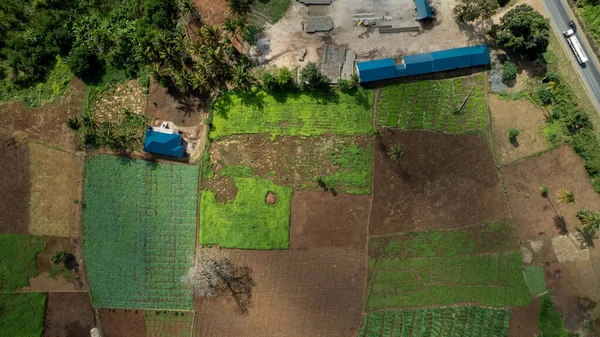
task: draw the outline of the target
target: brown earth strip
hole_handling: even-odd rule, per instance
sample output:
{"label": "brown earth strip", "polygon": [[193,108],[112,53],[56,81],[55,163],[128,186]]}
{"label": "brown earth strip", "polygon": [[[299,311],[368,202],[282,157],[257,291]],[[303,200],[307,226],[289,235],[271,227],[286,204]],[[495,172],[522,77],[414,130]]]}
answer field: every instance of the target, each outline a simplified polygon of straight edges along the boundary
{"label": "brown earth strip", "polygon": [[[500,170],[508,195],[518,236],[522,240],[536,240],[551,237],[558,235],[559,231],[555,225],[556,216],[563,217],[569,231],[575,233],[575,227],[579,226],[579,222],[575,215],[577,210],[586,209],[600,211],[600,195],[594,191],[580,158],[567,145],[538,156],[529,158],[520,162],[504,167]],[[575,204],[565,204],[558,202],[556,195],[562,188],[574,193]],[[548,198],[541,197],[541,188],[545,186],[549,188]]]}
{"label": "brown earth strip", "polygon": [[[510,216],[503,190],[488,144],[487,137],[483,134],[474,134],[457,136],[420,131],[400,131],[384,130],[374,145],[374,161],[375,168],[373,188],[373,207],[369,229],[369,235],[379,235],[417,230],[458,228],[463,226],[480,224],[503,220]],[[402,160],[392,160],[389,154],[393,147],[399,147],[404,153]]]}
{"label": "brown earth strip", "polygon": [[236,266],[246,266],[252,268],[252,276],[256,284],[253,291],[252,304],[247,315],[239,314],[236,310],[236,305],[230,296],[225,295],[213,300],[196,300],[196,336],[227,337],[255,337],[259,336],[280,337],[300,336],[343,337],[355,337],[361,324],[366,270],[364,254],[352,249],[332,248],[302,249],[304,250],[272,251],[254,251],[228,250],[231,260]]}
{"label": "brown earth strip", "polygon": [[527,306],[519,306],[511,308],[511,317],[509,331],[509,337],[531,337],[536,336],[540,332],[539,325],[539,299],[534,298],[531,304]]}
{"label": "brown earth strip", "polygon": [[102,337],[146,337],[145,316],[144,310],[138,309],[99,309],[99,313],[102,329]]}
{"label": "brown earth strip", "polygon": [[367,234],[367,229],[369,210],[370,196],[341,194],[334,196],[330,193],[324,192],[295,192],[292,197],[290,235],[290,249],[296,249],[322,247],[337,247],[352,248],[363,251],[365,250],[365,238]]}
{"label": "brown earth strip", "polygon": [[30,153],[29,143],[26,138],[26,134],[17,132],[13,134],[0,130],[0,176],[0,215],[0,233],[27,234],[29,229],[30,215],[29,207],[30,195]]}
{"label": "brown earth strip", "polygon": [[228,14],[228,6],[226,0],[194,0],[194,4],[198,9],[201,14],[203,23],[210,25],[215,25],[222,24],[224,20]]}
{"label": "brown earth strip", "polygon": [[94,312],[90,301],[89,296],[85,291],[78,293],[48,293],[47,297],[46,310],[44,322],[44,337],[74,337],[89,336],[92,328],[96,326]]}

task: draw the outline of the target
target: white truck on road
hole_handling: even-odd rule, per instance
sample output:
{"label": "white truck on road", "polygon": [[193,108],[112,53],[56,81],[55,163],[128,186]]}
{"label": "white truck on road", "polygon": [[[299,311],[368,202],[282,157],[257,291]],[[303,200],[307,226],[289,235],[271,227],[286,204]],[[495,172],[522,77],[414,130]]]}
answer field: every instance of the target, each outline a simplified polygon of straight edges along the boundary
{"label": "white truck on road", "polygon": [[574,25],[570,23],[571,28],[563,32],[563,35],[566,39],[570,47],[574,53],[579,64],[583,64],[588,61],[588,59],[580,43],[575,34],[576,33]]}

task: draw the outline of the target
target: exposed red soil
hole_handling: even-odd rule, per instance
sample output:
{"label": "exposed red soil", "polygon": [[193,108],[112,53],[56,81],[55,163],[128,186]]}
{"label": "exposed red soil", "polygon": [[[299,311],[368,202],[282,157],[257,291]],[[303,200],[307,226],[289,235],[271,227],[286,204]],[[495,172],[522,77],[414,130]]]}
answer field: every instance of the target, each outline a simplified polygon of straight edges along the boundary
{"label": "exposed red soil", "polygon": [[295,249],[321,247],[341,247],[352,248],[363,251],[365,250],[370,202],[370,195],[357,195],[339,194],[335,196],[326,192],[295,192],[292,197],[290,235],[290,249]]}
{"label": "exposed red soil", "polygon": [[226,0],[193,0],[194,3],[200,12],[202,17],[202,20],[205,24],[212,25],[222,24],[224,20],[228,14],[228,8]]}
{"label": "exposed red soil", "polygon": [[152,81],[150,85],[147,101],[146,114],[150,117],[172,122],[180,126],[197,126],[203,119],[207,117],[202,106],[202,102],[197,99],[184,96],[174,93],[170,93],[167,89]]}
{"label": "exposed red soil", "polygon": [[87,292],[81,292],[77,293],[48,293],[44,323],[44,337],[74,337],[89,336],[91,329],[96,326],[94,312]]}
{"label": "exposed red soil", "polygon": [[[504,220],[510,216],[502,185],[484,134],[450,135],[419,131],[400,132],[386,129],[376,141],[374,148],[374,160],[373,207],[369,229],[369,235],[396,233],[417,230],[458,228],[468,225],[474,225]],[[389,153],[395,145],[404,151],[404,156],[398,161],[391,159]]]}
{"label": "exposed red soil", "polygon": [[196,300],[196,336],[226,337],[255,337],[259,336],[280,337],[300,336],[341,337],[355,337],[361,324],[363,299],[365,290],[366,260],[364,254],[352,249],[333,248],[303,249],[304,250],[265,251],[228,250],[233,265],[252,268],[252,276],[256,284],[252,294],[252,304],[247,315],[243,315],[237,312],[235,303],[230,295],[223,295],[213,300]]}
{"label": "exposed red soil", "polygon": [[5,104],[0,105],[0,124],[5,128],[14,131],[19,130],[27,132],[31,139],[52,145],[67,150],[75,150],[77,146],[77,139],[75,133],[69,130],[66,125],[67,120],[72,117],[81,115],[83,108],[83,104],[85,97],[85,85],[80,79],[73,79],[66,93],[61,99],[54,102],[45,104],[40,108],[29,108],[17,101],[13,101]]}
{"label": "exposed red soil", "polygon": [[144,310],[138,309],[99,309],[99,317],[102,330],[102,337],[146,337],[145,314]]}
{"label": "exposed red soil", "polygon": [[519,306],[511,308],[511,317],[509,331],[509,337],[531,337],[536,336],[540,332],[539,325],[539,299],[534,297],[531,304],[527,306]]}
{"label": "exposed red soil", "polygon": [[[554,225],[556,216],[563,216],[569,231],[574,232],[574,228],[580,225],[575,215],[577,210],[586,209],[600,211],[600,196],[593,189],[581,159],[567,145],[535,157],[504,167],[500,170],[508,195],[518,235],[521,240],[534,240],[556,236],[560,232]],[[565,204],[558,202],[556,195],[562,188],[574,193],[575,204]],[[544,185],[549,188],[548,198],[541,197],[541,189]]]}
{"label": "exposed red soil", "polygon": [[30,214],[29,210],[30,190],[30,168],[29,145],[28,141],[23,139],[19,134],[13,135],[12,133],[0,130],[0,173],[0,215],[0,233],[4,233],[27,234],[29,230]]}

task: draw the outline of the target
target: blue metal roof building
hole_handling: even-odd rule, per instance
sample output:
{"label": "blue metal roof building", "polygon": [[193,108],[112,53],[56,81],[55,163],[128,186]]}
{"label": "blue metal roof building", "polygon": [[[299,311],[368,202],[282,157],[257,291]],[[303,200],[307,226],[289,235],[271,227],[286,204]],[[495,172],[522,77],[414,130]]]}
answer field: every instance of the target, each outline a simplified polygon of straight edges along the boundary
{"label": "blue metal roof building", "polygon": [[431,18],[433,18],[433,16],[430,4],[429,5],[429,0],[415,0],[415,3],[417,11],[417,20],[421,20]]}
{"label": "blue metal roof building", "polygon": [[391,58],[382,59],[356,63],[358,75],[362,82],[367,82],[379,80],[388,79],[396,77],[396,66],[394,60]]}
{"label": "blue metal roof building", "polygon": [[184,148],[181,144],[181,135],[177,134],[171,134],[147,130],[146,132],[144,146],[144,151],[151,153],[177,157],[183,157],[184,152]]}
{"label": "blue metal roof building", "polygon": [[479,45],[481,46],[465,47],[440,51],[430,52],[434,67],[434,71],[442,71],[467,67],[489,64],[491,62],[487,45]]}
{"label": "blue metal roof building", "polygon": [[430,53],[426,53],[422,54],[418,54],[406,56],[402,57],[406,68],[406,72],[405,76],[417,75],[430,73],[434,71],[434,65],[433,60]]}

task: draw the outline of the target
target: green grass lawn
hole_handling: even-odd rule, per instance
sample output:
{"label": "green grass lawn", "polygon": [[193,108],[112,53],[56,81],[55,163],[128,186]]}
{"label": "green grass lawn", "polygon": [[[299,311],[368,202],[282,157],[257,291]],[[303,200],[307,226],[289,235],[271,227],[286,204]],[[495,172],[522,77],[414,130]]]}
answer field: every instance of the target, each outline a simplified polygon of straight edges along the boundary
{"label": "green grass lawn", "polygon": [[249,14],[252,18],[252,12],[258,12],[264,16],[268,19],[269,23],[273,24],[280,20],[283,16],[292,3],[292,0],[258,0],[253,2],[251,6],[252,10]]}
{"label": "green grass lawn", "polygon": [[511,314],[509,309],[495,309],[472,306],[456,306],[445,308],[433,308],[409,310],[390,310],[368,313],[364,318],[357,337],[398,337],[402,336],[421,337],[434,337],[451,336],[464,337],[468,336],[477,337],[508,337]]}
{"label": "green grass lawn", "polygon": [[24,293],[16,294],[0,293],[0,329],[0,335],[4,336],[19,337],[38,337],[42,335],[44,319],[46,297],[46,293]]}
{"label": "green grass lawn", "polygon": [[[443,80],[412,82],[388,85],[383,88],[377,105],[377,122],[379,126],[403,129],[421,129],[452,133],[460,133],[487,130],[486,104],[484,88],[485,78],[482,74],[474,78],[464,78]],[[461,111],[455,111],[462,103],[472,89],[474,89]]]}
{"label": "green grass lawn", "polygon": [[[215,194],[209,190],[202,191],[200,206],[200,243],[206,245],[216,245],[226,248],[257,249],[287,249],[289,245],[289,230],[292,189],[287,187],[279,186],[269,181],[258,178],[234,178],[238,193],[235,199],[225,204],[218,203]],[[265,202],[266,195],[270,191],[277,194],[277,201],[274,205],[270,205]]]}
{"label": "green grass lawn", "polygon": [[544,271],[543,267],[536,266],[526,267],[524,272],[527,283],[528,286],[532,295],[536,296],[546,292],[547,290],[545,286]]}
{"label": "green grass lawn", "polygon": [[373,95],[372,90],[360,90],[353,95],[345,94],[335,90],[327,93],[319,92],[294,92],[270,94],[255,88],[251,93],[244,93],[232,91],[225,92],[218,98],[213,107],[213,127],[209,136],[215,139],[234,134],[247,134],[266,133],[274,137],[282,135],[301,136],[312,136],[328,134],[350,135],[361,134],[369,134],[373,129],[371,124]]}
{"label": "green grass lawn", "polygon": [[85,169],[85,183],[83,229],[83,242],[87,274],[91,287],[92,301],[95,307],[193,310],[192,293],[180,280],[192,264],[195,247],[198,179],[199,169],[193,166],[162,164],[106,155],[96,155],[88,162]]}
{"label": "green grass lawn", "polygon": [[43,238],[29,235],[7,234],[0,234],[0,268],[0,291],[6,291],[17,290],[21,288],[29,286],[29,278],[37,276],[39,272],[36,267],[36,255],[45,249],[46,243]]}

